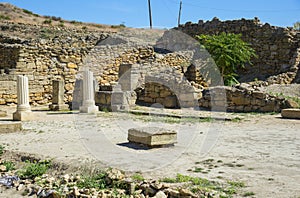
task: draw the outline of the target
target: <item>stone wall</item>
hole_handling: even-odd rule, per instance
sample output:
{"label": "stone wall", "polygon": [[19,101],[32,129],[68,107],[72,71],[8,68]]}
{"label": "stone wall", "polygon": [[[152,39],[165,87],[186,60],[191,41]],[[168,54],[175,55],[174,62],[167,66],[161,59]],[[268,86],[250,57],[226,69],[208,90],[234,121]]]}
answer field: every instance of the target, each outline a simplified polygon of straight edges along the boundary
{"label": "stone wall", "polygon": [[281,97],[274,96],[267,94],[262,91],[257,87],[245,83],[242,84],[234,87],[222,86],[213,87],[203,91],[203,97],[198,100],[199,106],[201,108],[208,109],[212,109],[219,110],[217,109],[226,110],[232,112],[280,112],[284,108],[288,108],[292,107],[289,101]]}
{"label": "stone wall", "polygon": [[255,50],[259,58],[253,58],[252,61],[253,65],[246,65],[246,68],[238,72],[240,76],[240,81],[244,82],[251,81],[255,79],[262,80],[266,80],[270,77],[281,74],[283,76],[276,78],[274,77],[269,79],[269,83],[285,83],[287,84],[295,81],[296,74],[299,67],[300,57],[299,48],[300,50],[300,32],[293,30],[290,28],[284,28],[271,26],[267,23],[263,24],[256,18],[253,20],[244,20],[246,19],[227,21],[221,21],[215,17],[212,21],[204,22],[201,20],[196,24],[189,22],[174,29],[177,29],[193,37],[200,34],[217,34],[222,32],[242,34],[242,39],[250,44]]}
{"label": "stone wall", "polygon": [[[149,71],[154,72],[156,67],[168,68],[179,75],[181,79],[186,78],[189,85],[198,90],[208,86],[195,68],[191,65],[190,56],[183,52],[161,51],[163,46],[156,45],[157,39],[163,35],[159,32],[138,31],[132,30],[127,32],[111,33],[99,32],[94,30],[80,29],[73,29],[62,27],[15,24],[7,22],[0,22],[0,32],[0,104],[16,103],[16,75],[25,75],[29,77],[30,99],[30,104],[47,104],[51,102],[52,94],[52,80],[65,80],[65,103],[72,103],[75,81],[81,77],[80,69],[84,66],[89,67],[100,86],[111,86],[116,85],[119,79],[119,67],[123,64],[138,64],[144,72],[139,73],[145,80],[145,73]],[[299,82],[300,75],[299,64],[300,60],[299,33],[288,29],[273,27],[267,24],[261,25],[257,19],[253,20],[221,21],[215,19],[210,22],[194,24],[188,23],[178,29],[191,35],[202,33],[217,33],[222,31],[238,33],[242,33],[244,39],[252,44],[259,55],[258,59],[253,60],[254,67],[247,67],[245,71],[240,71],[244,80],[257,78],[262,79],[268,78],[272,83],[277,82],[284,83]],[[144,81],[137,86],[143,91],[144,95],[138,95],[138,101],[145,102],[150,99],[154,103],[176,96],[178,101],[179,97],[185,97],[180,92],[181,87],[171,88],[162,83]],[[162,75],[167,76],[164,69],[158,74],[151,75],[155,77]],[[154,97],[159,89],[165,96]],[[178,47],[177,43],[166,43],[172,45],[171,49]],[[166,35],[167,39],[172,40],[172,35]],[[181,41],[183,46],[187,45],[186,41]],[[19,36],[10,36],[18,32]],[[177,104],[173,107],[181,106]]]}
{"label": "stone wall", "polygon": [[[118,80],[118,72],[120,64],[149,63],[156,62],[165,65],[169,65],[180,70],[181,63],[185,61],[183,56],[178,54],[170,54],[158,55],[152,46],[155,44],[155,34],[137,31],[136,32],[106,33],[89,30],[64,28],[64,27],[41,26],[7,23],[0,23],[1,30],[0,39],[0,60],[0,69],[6,69],[6,74],[0,74],[0,81],[1,85],[0,94],[0,104],[5,104],[16,103],[16,75],[25,75],[29,77],[30,100],[30,104],[47,104],[51,102],[52,92],[52,80],[56,80],[60,79],[65,81],[65,103],[71,103],[76,78],[82,77],[80,71],[83,66],[89,67],[100,85],[115,85]],[[19,37],[10,36],[18,31]],[[35,37],[30,37],[31,33]]]}
{"label": "stone wall", "polygon": [[[53,27],[49,26],[34,26],[21,24],[1,23],[0,50],[0,69],[5,69],[5,73],[1,72],[0,79],[1,86],[0,93],[0,104],[16,103],[16,79],[17,75],[25,75],[29,77],[30,100],[30,104],[46,104],[51,102],[52,92],[52,80],[61,79],[65,81],[65,102],[71,101],[76,77],[80,66],[82,66],[83,59],[96,44],[99,40],[103,40],[108,35],[100,32],[83,30]],[[20,37],[9,36],[15,31],[19,31]],[[23,36],[23,34],[29,35],[36,34],[33,38]]]}
{"label": "stone wall", "polygon": [[[0,44],[0,62],[1,62],[0,66],[0,70],[1,70],[6,72],[5,73],[8,73],[8,69],[16,68],[16,66],[20,49],[20,46],[16,45],[6,45]],[[4,72],[0,72],[3,73],[4,73]]]}

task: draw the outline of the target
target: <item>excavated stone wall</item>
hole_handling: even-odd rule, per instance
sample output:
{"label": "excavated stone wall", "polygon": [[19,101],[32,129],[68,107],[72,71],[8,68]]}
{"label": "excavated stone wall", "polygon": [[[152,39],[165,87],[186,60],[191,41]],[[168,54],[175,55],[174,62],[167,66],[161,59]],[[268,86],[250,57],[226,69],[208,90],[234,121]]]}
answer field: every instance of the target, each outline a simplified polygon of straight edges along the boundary
{"label": "excavated stone wall", "polygon": [[[0,38],[0,104],[16,103],[16,75],[25,75],[29,77],[30,99],[30,104],[50,104],[52,96],[52,80],[61,79],[65,81],[65,103],[71,103],[76,79],[80,77],[81,67],[86,66],[90,68],[100,86],[112,86],[117,84],[120,65],[125,64],[151,65],[168,66],[182,78],[186,78],[196,90],[200,90],[207,85],[203,78],[192,65],[188,65],[191,57],[187,56],[183,53],[165,52],[157,51],[154,40],[154,33],[136,31],[132,37],[133,33],[107,33],[83,29],[71,29],[62,27],[42,26],[7,23],[2,22],[0,26],[1,31]],[[247,66],[245,70],[239,71],[242,80],[247,81],[255,78],[267,80],[271,83],[284,83],[299,82],[300,43],[299,43],[300,33],[290,29],[275,27],[265,24],[261,24],[257,19],[251,20],[221,21],[215,19],[205,23],[201,21],[197,24],[188,23],[179,27],[178,29],[192,36],[199,34],[215,34],[223,31],[242,34],[243,39],[252,45],[258,54],[259,58],[253,60],[253,66]],[[176,93],[163,84],[145,81],[144,85],[138,85],[143,92],[137,93],[139,102],[154,103],[166,101],[173,105],[164,106],[179,107],[178,101],[184,97],[180,92]],[[10,36],[14,32],[18,32],[20,36]],[[200,102],[200,106],[210,107],[204,104]],[[195,98],[200,98],[202,94],[198,94]],[[29,35],[35,35],[32,39]],[[139,35],[137,39],[133,36]],[[181,90],[177,86],[176,90]]]}
{"label": "excavated stone wall", "polygon": [[[300,47],[300,32],[296,31],[291,28],[285,28],[272,26],[267,23],[263,24],[256,18],[252,20],[244,20],[246,19],[227,21],[221,21],[217,18],[215,18],[211,21],[204,22],[201,19],[197,24],[189,22],[175,29],[183,32],[193,37],[202,34],[218,34],[222,32],[231,33],[242,34],[242,39],[250,44],[255,50],[259,58],[253,58],[252,61],[253,65],[246,65],[245,69],[238,71],[240,77],[240,81],[244,82],[251,81],[255,79],[262,80],[267,80],[269,84],[279,83],[284,84],[288,84],[299,80],[296,79],[296,74],[299,68],[300,59],[300,55],[299,51]],[[278,77],[274,76],[281,75]]]}

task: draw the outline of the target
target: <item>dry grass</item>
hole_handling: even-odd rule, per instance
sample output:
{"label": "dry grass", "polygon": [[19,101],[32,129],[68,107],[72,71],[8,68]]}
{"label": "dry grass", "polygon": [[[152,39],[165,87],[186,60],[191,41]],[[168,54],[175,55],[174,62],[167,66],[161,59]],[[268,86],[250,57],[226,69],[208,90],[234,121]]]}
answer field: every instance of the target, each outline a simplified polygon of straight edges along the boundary
{"label": "dry grass", "polygon": [[106,32],[117,32],[119,28],[114,28],[109,25],[98,24],[92,23],[85,23],[77,21],[70,21],[62,19],[58,16],[42,16],[34,13],[28,10],[16,7],[16,6],[6,3],[0,3],[0,15],[2,16],[0,19],[0,23],[6,21],[17,23],[46,26],[61,27],[88,30],[96,30]]}

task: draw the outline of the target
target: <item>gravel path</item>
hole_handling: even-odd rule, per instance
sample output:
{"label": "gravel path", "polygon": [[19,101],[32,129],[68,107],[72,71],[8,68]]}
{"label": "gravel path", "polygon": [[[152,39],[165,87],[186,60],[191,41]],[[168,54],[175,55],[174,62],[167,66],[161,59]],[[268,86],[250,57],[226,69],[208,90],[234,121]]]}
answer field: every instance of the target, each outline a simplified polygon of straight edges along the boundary
{"label": "gravel path", "polygon": [[[219,121],[211,122],[196,122],[192,120],[185,122],[179,122],[178,119],[131,115],[123,113],[101,113],[97,116],[62,113],[49,113],[41,111],[36,111],[37,120],[23,123],[24,132],[5,134],[0,134],[0,144],[5,145],[8,150],[21,151],[51,157],[66,163],[91,164],[98,162],[100,166],[114,166],[129,172],[140,171],[147,177],[158,178],[174,176],[178,173],[195,175],[215,180],[236,180],[245,182],[247,186],[244,190],[254,192],[256,197],[300,197],[300,121],[281,119],[280,115],[242,114],[233,114],[229,116],[243,118],[240,122]],[[173,147],[167,148],[147,149],[140,147],[134,147],[127,143],[127,129],[138,126],[158,126],[178,130],[178,143]],[[192,172],[196,168],[202,168],[202,172]]]}

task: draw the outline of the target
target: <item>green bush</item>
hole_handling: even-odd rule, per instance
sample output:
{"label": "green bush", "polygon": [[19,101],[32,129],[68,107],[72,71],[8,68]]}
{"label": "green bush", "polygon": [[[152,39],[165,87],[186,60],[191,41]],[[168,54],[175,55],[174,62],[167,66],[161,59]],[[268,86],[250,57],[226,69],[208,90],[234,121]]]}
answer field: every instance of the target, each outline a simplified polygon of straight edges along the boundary
{"label": "green bush", "polygon": [[120,25],[111,25],[111,28],[118,28],[116,29],[120,28],[124,28],[127,27],[123,24],[118,24]]}
{"label": "green bush", "polygon": [[225,85],[232,85],[238,83],[236,77],[238,76],[236,72],[238,68],[244,68],[245,63],[251,64],[250,60],[252,57],[256,57],[255,51],[251,48],[249,43],[244,42],[241,38],[241,34],[226,33],[222,32],[221,34],[217,35],[205,35],[203,34],[196,37],[200,43],[210,54],[214,60],[219,69]]}
{"label": "green bush", "polygon": [[47,171],[51,166],[51,161],[39,161],[41,162],[37,162],[33,163],[27,162],[27,165],[17,173],[20,178],[23,179],[34,179],[34,178],[42,175],[46,173]]}
{"label": "green bush", "polygon": [[145,180],[145,179],[141,174],[137,173],[133,175],[132,176],[131,178],[136,181],[140,182]]}
{"label": "green bush", "polygon": [[47,19],[43,21],[43,24],[51,24],[52,22],[52,20],[51,19]]}
{"label": "green bush", "polygon": [[107,188],[106,181],[107,174],[105,172],[101,172],[99,173],[94,175],[88,176],[84,176],[82,181],[77,184],[78,187],[81,188],[90,188],[103,189]]}
{"label": "green bush", "polygon": [[4,165],[6,167],[6,171],[16,170],[15,169],[15,164],[13,162],[9,161],[5,161],[1,164]]}
{"label": "green bush", "polygon": [[11,18],[9,16],[1,15],[0,16],[0,20],[10,20]]}
{"label": "green bush", "polygon": [[23,12],[30,15],[34,15],[33,12],[30,11],[26,9],[23,9]]}

